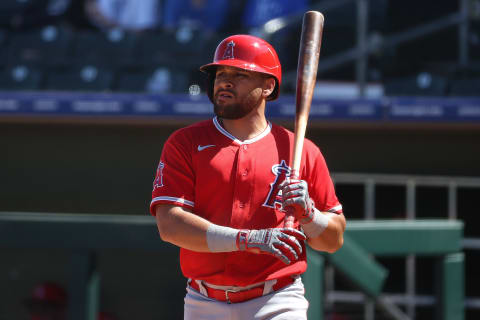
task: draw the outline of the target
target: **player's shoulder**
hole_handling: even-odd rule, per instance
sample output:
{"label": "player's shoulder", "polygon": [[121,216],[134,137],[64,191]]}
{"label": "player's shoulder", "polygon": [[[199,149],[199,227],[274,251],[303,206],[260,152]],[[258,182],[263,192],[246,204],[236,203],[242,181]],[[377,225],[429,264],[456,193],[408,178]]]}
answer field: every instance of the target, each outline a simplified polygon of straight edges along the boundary
{"label": "player's shoulder", "polygon": [[[293,143],[294,139],[294,132],[280,125],[272,123],[272,134],[278,137],[279,137],[283,136]],[[304,150],[306,150],[312,152],[320,152],[319,147],[311,140],[305,137],[304,142]]]}
{"label": "player's shoulder", "polygon": [[214,126],[212,119],[206,120],[194,123],[176,130],[170,135],[169,140],[173,140],[178,141],[180,140],[193,141],[197,138],[200,137],[206,133],[206,131],[213,130]]}
{"label": "player's shoulder", "polygon": [[213,120],[211,119],[207,119],[209,120],[205,120],[194,123],[179,129],[176,132],[186,133],[202,131],[214,127]]}
{"label": "player's shoulder", "polygon": [[273,123],[271,123],[271,132],[274,136],[278,136],[280,137],[282,136],[289,139],[293,139],[294,135],[294,133],[290,130],[280,125]]}

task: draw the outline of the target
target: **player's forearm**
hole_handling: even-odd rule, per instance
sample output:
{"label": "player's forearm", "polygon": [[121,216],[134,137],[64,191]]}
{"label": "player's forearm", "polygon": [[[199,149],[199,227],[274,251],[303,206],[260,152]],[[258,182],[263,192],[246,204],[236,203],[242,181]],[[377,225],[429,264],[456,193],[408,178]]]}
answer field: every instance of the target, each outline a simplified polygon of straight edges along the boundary
{"label": "player's forearm", "polygon": [[236,229],[214,224],[180,207],[176,206],[158,205],[156,209],[156,220],[161,239],[183,248],[199,252],[222,252],[245,251],[257,254],[264,254],[273,255],[287,264],[297,260],[301,256],[302,250],[301,241],[305,241],[306,237],[302,232],[292,229],[277,229],[271,228],[256,230]]}
{"label": "player's forearm", "polygon": [[[343,214],[323,213],[316,213],[319,214],[326,214],[328,218],[328,223],[326,227],[320,232],[315,232],[315,228],[319,228],[319,226],[308,225],[303,228],[312,228],[313,232],[309,233],[314,236],[308,237],[308,241],[309,245],[314,249],[318,251],[323,251],[327,252],[332,253],[338,250],[342,247],[343,243],[343,234],[345,230],[346,224],[345,218]],[[308,236],[309,232],[306,232]]]}
{"label": "player's forearm", "polygon": [[156,220],[160,236],[164,241],[169,242],[179,247],[198,252],[229,252],[238,250],[237,243],[237,236],[240,230],[216,225],[201,217],[181,207],[168,205],[159,205],[156,209]]}
{"label": "player's forearm", "polygon": [[194,251],[201,252],[210,252],[207,242],[206,236],[206,232],[210,224],[210,222],[205,219],[185,210],[179,206],[159,205],[156,208],[156,216],[157,226],[160,236],[164,241],[169,242],[177,246]]}

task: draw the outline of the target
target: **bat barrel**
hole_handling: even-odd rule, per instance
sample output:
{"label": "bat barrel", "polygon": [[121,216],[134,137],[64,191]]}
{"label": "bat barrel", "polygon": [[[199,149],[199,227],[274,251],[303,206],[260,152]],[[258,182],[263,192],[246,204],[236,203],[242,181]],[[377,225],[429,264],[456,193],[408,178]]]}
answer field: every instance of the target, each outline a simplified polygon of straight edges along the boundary
{"label": "bat barrel", "polygon": [[321,41],[323,30],[324,18],[321,12],[315,11],[309,11],[304,14],[303,20],[299,54],[298,60],[297,73],[296,102],[297,114],[298,116],[300,109],[308,105],[309,109],[313,94],[315,81],[316,79],[321,46]]}
{"label": "bat barrel", "polygon": [[[321,46],[321,40],[323,31],[324,19],[322,13],[315,11],[309,11],[304,14],[303,19],[297,70],[296,105],[296,113],[295,124],[294,141],[291,165],[292,174],[298,178],[302,154],[304,140],[316,79]],[[284,227],[294,227],[294,215],[291,210],[287,210],[284,222]]]}

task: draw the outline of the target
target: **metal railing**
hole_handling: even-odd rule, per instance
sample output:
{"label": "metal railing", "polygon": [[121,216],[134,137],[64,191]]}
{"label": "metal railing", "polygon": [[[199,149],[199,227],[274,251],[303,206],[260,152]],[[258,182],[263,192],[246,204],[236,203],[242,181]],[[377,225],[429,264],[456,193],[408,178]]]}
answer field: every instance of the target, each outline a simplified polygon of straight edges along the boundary
{"label": "metal railing", "polygon": [[[373,32],[369,34],[368,27],[369,23],[368,19],[370,0],[327,0],[315,5],[310,9],[320,11],[326,14],[326,23],[328,23],[328,12],[355,2],[356,6],[356,20],[355,24],[356,38],[356,42],[355,46],[342,52],[339,52],[329,57],[320,58],[318,70],[319,73],[330,70],[351,62],[355,62],[355,74],[356,80],[359,90],[360,96],[364,96],[367,82],[368,59],[369,55],[381,49],[395,48],[402,44],[437,32],[449,27],[458,26],[458,65],[465,68],[469,62],[469,47],[468,42],[471,0],[457,0],[459,4],[459,10],[432,21],[427,21],[423,24],[413,27],[395,34],[383,35],[378,32]],[[292,24],[298,24],[301,19],[301,15],[292,15],[292,16],[273,19],[265,24],[261,31],[263,37],[268,38],[274,33]],[[296,69],[283,74],[284,82],[295,81],[296,77]]]}
{"label": "metal railing", "polygon": [[[406,219],[413,220],[417,218],[416,208],[417,192],[417,187],[442,187],[447,189],[447,202],[448,210],[446,218],[453,220],[458,218],[458,188],[480,188],[480,178],[435,176],[397,175],[385,174],[371,174],[337,173],[331,175],[336,186],[344,184],[351,185],[362,185],[364,190],[364,220],[375,220],[376,186],[404,186],[406,190],[405,204],[406,208]],[[389,301],[406,306],[406,315],[411,319],[415,319],[415,306],[432,305],[436,302],[433,296],[423,295],[418,295],[416,291],[416,258],[413,254],[406,257],[405,280],[406,294],[385,294]],[[360,293],[335,291],[334,276],[334,269],[330,266],[326,266],[326,303],[345,302],[365,304],[364,319],[369,320],[374,320],[374,302]],[[480,234],[479,237],[463,239],[463,249],[480,250]],[[466,297],[466,308],[480,309],[480,297]]]}

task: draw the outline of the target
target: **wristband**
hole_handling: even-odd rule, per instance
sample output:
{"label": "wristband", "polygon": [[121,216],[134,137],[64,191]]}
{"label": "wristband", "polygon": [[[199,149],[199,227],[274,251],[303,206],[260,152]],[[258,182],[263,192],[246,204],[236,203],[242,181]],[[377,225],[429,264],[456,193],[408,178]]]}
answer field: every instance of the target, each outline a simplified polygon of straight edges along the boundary
{"label": "wristband", "polygon": [[313,200],[309,198],[307,201],[307,207],[304,212],[301,218],[299,218],[299,222],[302,224],[306,224],[310,223],[313,219],[315,213],[314,208],[315,210],[315,204]]}
{"label": "wristband", "polygon": [[208,247],[211,252],[230,252],[238,250],[237,245],[237,235],[239,232],[239,230],[228,227],[221,226],[211,223],[208,228],[206,232],[206,238]]}
{"label": "wristband", "polygon": [[304,232],[308,238],[315,238],[322,234],[324,230],[328,227],[328,225],[330,218],[329,216],[321,212],[317,209],[313,208],[312,220],[309,222],[301,225]]}
{"label": "wristband", "polygon": [[249,232],[248,230],[240,230],[237,235],[236,243],[236,247],[240,250],[246,250],[247,248],[247,243]]}

